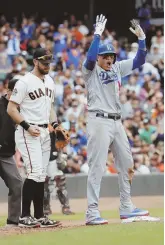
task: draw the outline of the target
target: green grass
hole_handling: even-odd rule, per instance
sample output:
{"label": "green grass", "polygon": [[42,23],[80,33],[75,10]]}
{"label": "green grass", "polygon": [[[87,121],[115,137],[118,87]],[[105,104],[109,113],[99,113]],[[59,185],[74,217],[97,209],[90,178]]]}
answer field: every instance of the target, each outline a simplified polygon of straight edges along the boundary
{"label": "green grass", "polygon": [[[85,214],[83,213],[79,213],[75,215],[71,216],[68,216],[62,215],[58,213],[59,214],[55,214],[51,216],[52,218],[62,220],[81,220],[85,219]],[[114,219],[119,218],[119,213],[117,209],[115,210],[105,211],[101,212],[101,216],[108,219],[114,218],[116,218]],[[150,209],[146,209],[149,210],[151,216],[164,217],[164,215],[163,208],[154,208]]]}
{"label": "green grass", "polygon": [[[0,237],[0,244],[3,245],[60,245],[98,245],[163,245],[163,223],[161,222],[154,223],[150,222],[136,222],[138,223],[122,224],[111,224],[104,226],[98,226],[86,227],[86,226],[68,229],[64,229],[59,231],[52,232],[38,232],[21,235],[14,235],[6,237]],[[58,214],[52,215],[52,217],[57,219],[64,220],[83,220],[85,215],[81,213],[73,216],[65,216]],[[106,211],[102,212],[102,216],[108,218],[118,218],[118,212],[114,211]],[[151,209],[150,212],[152,216],[163,217],[163,208],[161,209]],[[1,222],[2,226],[5,222],[5,218],[4,216]]]}

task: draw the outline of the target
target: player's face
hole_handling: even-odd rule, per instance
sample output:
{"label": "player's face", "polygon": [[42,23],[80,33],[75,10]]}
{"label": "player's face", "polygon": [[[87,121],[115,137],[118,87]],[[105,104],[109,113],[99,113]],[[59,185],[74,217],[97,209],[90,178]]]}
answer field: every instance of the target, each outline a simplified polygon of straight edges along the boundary
{"label": "player's face", "polygon": [[49,73],[50,68],[50,64],[48,61],[47,63],[43,63],[38,61],[38,63],[37,67],[39,72],[43,75],[45,75]]}
{"label": "player's face", "polygon": [[114,54],[105,54],[103,55],[99,55],[98,58],[98,65],[103,69],[108,71],[108,69],[109,71],[113,63],[115,58]]}

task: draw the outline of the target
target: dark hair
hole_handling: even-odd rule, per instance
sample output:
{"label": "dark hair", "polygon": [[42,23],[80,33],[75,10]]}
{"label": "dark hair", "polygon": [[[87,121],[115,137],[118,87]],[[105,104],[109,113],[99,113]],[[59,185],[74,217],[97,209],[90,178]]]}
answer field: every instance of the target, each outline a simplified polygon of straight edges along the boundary
{"label": "dark hair", "polygon": [[13,90],[15,85],[18,80],[19,79],[11,79],[8,84],[8,88],[9,90]]}

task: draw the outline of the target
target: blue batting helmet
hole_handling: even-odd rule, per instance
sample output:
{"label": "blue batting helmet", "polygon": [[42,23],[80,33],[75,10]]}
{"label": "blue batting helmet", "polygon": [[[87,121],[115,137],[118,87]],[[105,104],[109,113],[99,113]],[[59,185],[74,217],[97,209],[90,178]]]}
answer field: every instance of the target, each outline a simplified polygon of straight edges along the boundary
{"label": "blue batting helmet", "polygon": [[99,50],[98,55],[110,54],[114,54],[115,59],[114,60],[114,64],[116,60],[116,56],[115,47],[114,49],[113,45],[109,44],[104,45],[106,44],[101,45],[99,46]]}

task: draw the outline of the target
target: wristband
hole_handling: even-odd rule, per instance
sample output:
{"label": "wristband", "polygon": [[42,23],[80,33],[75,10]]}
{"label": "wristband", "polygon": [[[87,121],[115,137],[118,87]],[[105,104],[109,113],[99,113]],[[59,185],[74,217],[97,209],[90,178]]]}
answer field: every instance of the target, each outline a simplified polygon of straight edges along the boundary
{"label": "wristband", "polygon": [[56,122],[52,122],[51,125],[54,129],[60,125]]}
{"label": "wristband", "polygon": [[20,123],[20,124],[24,130],[25,128],[26,132],[29,128],[30,126],[25,120]]}

